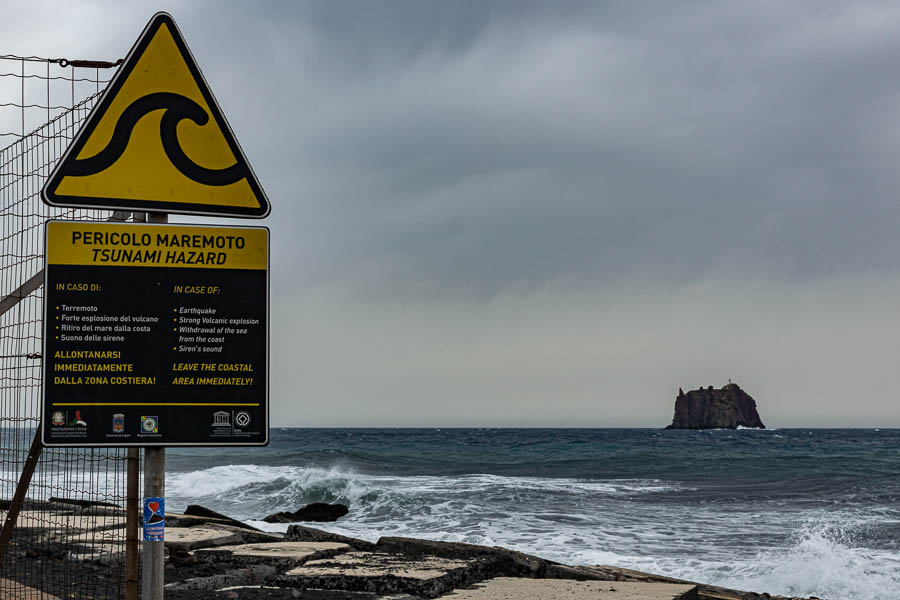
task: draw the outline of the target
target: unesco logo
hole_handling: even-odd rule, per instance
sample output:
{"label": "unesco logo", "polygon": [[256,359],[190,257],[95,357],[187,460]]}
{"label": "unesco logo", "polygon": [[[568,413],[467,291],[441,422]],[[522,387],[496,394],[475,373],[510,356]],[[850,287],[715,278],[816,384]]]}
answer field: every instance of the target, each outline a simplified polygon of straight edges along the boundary
{"label": "unesco logo", "polygon": [[249,413],[245,411],[239,411],[235,416],[235,422],[236,426],[241,427],[246,427],[250,424],[251,420]]}

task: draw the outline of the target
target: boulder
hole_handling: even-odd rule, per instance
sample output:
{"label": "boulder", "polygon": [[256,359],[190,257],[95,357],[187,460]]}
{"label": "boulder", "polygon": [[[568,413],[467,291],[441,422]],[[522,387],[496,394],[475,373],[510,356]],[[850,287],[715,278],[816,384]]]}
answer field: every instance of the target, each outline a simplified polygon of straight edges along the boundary
{"label": "boulder", "polygon": [[352,548],[359,550],[375,550],[376,544],[366,541],[316,529],[299,525],[290,525],[284,537],[285,541],[322,542],[336,542],[346,544]]}
{"label": "boulder", "polygon": [[705,389],[701,388],[684,393],[679,387],[679,394],[676,400],[673,421],[666,429],[704,429],[723,428],[734,429],[738,427],[765,428],[758,413],[755,400],[735,383],[730,383],[719,390],[710,386]]}
{"label": "boulder", "polygon": [[341,504],[313,503],[305,506],[294,512],[281,512],[266,516],[263,520],[270,523],[289,523],[301,521],[326,522],[330,522],[335,521],[349,512],[349,508],[345,505]]}
{"label": "boulder", "polygon": [[401,537],[381,537],[377,543],[377,549],[383,552],[409,556],[419,556],[428,555],[456,559],[471,560],[477,558],[490,558],[498,570],[490,576],[499,574],[532,578],[545,576],[548,566],[556,563],[537,557],[499,547],[491,547],[458,542],[435,541]]}
{"label": "boulder", "polygon": [[55,503],[70,504],[82,508],[98,507],[119,508],[122,508],[117,504],[102,501],[98,501],[79,499],[74,499],[55,497],[50,497],[48,502]]}
{"label": "boulder", "polygon": [[185,510],[183,514],[188,516],[203,517],[215,520],[221,523],[255,531],[260,531],[260,530],[230,517],[199,505],[189,505]]}

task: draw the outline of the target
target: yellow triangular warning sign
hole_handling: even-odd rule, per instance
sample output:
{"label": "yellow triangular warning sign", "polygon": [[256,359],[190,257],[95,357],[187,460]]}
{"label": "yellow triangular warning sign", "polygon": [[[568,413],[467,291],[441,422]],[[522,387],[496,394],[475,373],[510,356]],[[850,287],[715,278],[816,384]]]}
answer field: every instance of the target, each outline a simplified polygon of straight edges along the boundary
{"label": "yellow triangular warning sign", "polygon": [[151,20],[43,188],[42,198],[51,205],[262,218],[270,212],[269,203],[174,21],[168,13],[157,13]]}

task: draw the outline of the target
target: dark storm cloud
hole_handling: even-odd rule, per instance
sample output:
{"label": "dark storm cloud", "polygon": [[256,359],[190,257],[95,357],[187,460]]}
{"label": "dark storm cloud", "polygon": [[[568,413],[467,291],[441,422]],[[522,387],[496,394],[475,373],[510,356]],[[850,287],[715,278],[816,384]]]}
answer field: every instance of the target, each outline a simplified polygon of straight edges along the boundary
{"label": "dark storm cloud", "polygon": [[643,4],[403,3],[327,3],[266,4],[259,12],[223,12],[221,19],[244,19],[251,29],[225,51],[226,64],[209,63],[224,96],[237,97],[240,85],[260,92],[245,97],[240,126],[268,134],[253,141],[253,159],[276,200],[276,214],[299,226],[291,254],[304,277],[347,279],[401,292],[494,294],[509,286],[541,284],[571,277],[588,284],[631,277],[688,281],[721,273],[795,280],[897,268],[899,212],[895,202],[900,87],[892,71],[900,52],[891,5],[789,4]]}
{"label": "dark storm cloud", "polygon": [[[900,54],[894,4],[799,3],[467,2],[284,2],[260,3],[184,3],[171,6],[275,204],[275,227],[289,233],[284,249],[298,275],[313,280],[346,280],[378,292],[492,295],[510,286],[552,285],[567,277],[587,284],[633,278],[682,283],[726,273],[791,281],[868,271],[895,271],[900,253],[898,190],[900,87],[893,71]],[[152,9],[99,3],[73,11],[70,22],[54,24],[49,4],[20,9],[20,19],[50,23],[50,54],[122,56]]]}
{"label": "dark storm cloud", "polygon": [[[182,2],[169,5],[272,201],[273,411],[275,423],[289,425],[664,425],[677,388],[724,383],[732,376],[760,400],[764,421],[777,425],[900,425],[895,396],[900,383],[894,338],[900,259],[900,79],[900,7],[891,2],[327,2]],[[40,32],[0,21],[0,39],[21,53],[98,58],[122,57],[157,6],[103,3],[16,4],[19,22],[41,23]]]}

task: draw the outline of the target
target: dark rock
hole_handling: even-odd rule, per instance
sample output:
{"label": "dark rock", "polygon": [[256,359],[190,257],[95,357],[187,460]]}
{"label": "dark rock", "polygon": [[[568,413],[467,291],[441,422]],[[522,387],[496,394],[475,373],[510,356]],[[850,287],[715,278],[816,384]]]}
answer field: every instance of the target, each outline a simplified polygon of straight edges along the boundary
{"label": "dark rock", "polygon": [[294,512],[281,512],[266,516],[263,520],[270,523],[289,523],[301,521],[326,522],[330,522],[335,521],[349,512],[349,508],[345,505],[341,504],[312,503]]}
{"label": "dark rock", "polygon": [[50,497],[49,502],[54,503],[69,504],[83,508],[92,507],[99,507],[122,508],[119,505],[112,503],[100,501],[73,499],[54,497]]}
{"label": "dark rock", "polygon": [[299,525],[290,525],[283,540],[289,541],[324,542],[331,542],[344,543],[357,550],[372,550],[376,548],[376,544],[362,540]]}
{"label": "dark rock", "polygon": [[260,531],[260,530],[237,520],[207,508],[197,505],[189,505],[185,510],[183,515],[203,517],[217,520],[220,522],[237,527],[254,531]]}
{"label": "dark rock", "polygon": [[[21,504],[21,510],[46,510],[52,507],[51,503],[47,501],[25,499]],[[11,509],[12,505],[12,500],[6,499],[0,499],[0,510],[7,511]]]}
{"label": "dark rock", "polygon": [[182,550],[177,550],[170,553],[167,562],[177,567],[191,566],[197,563],[196,559],[190,552]]}
{"label": "dark rock", "polygon": [[700,429],[723,428],[735,429],[740,426],[755,428],[765,428],[758,413],[755,400],[735,383],[730,383],[721,389],[703,388],[685,393],[679,387],[679,394],[676,400],[673,422],[666,429]]}
{"label": "dark rock", "polygon": [[491,558],[493,570],[491,576],[503,576],[537,578],[543,578],[550,561],[515,551],[499,547],[491,547],[459,542],[447,542],[398,537],[383,537],[377,541],[377,548],[383,552],[411,556],[429,555],[445,558],[470,560],[478,558]]}

